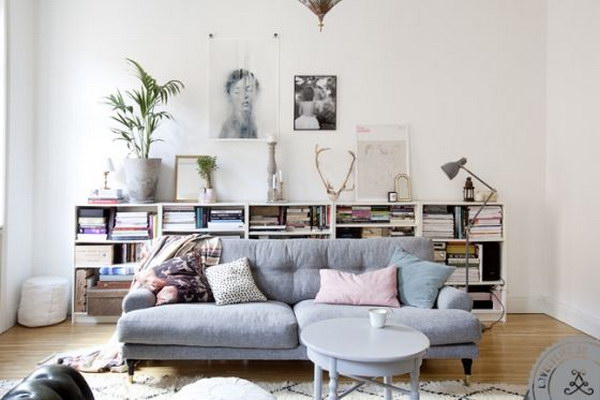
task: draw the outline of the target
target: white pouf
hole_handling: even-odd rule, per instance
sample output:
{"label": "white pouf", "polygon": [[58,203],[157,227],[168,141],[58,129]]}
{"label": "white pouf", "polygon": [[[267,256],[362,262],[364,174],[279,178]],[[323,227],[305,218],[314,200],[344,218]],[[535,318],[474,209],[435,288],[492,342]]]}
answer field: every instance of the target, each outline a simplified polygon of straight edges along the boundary
{"label": "white pouf", "polygon": [[37,327],[51,325],[58,323],[66,319],[68,309],[69,289],[69,284],[67,280],[59,277],[43,276],[27,279],[23,285],[21,293],[21,300],[18,312],[18,322],[22,325],[29,327]]}
{"label": "white pouf", "polygon": [[194,383],[185,386],[171,398],[174,400],[275,400],[274,396],[251,382],[240,378],[227,378],[220,377],[216,378],[208,378],[199,380]]}

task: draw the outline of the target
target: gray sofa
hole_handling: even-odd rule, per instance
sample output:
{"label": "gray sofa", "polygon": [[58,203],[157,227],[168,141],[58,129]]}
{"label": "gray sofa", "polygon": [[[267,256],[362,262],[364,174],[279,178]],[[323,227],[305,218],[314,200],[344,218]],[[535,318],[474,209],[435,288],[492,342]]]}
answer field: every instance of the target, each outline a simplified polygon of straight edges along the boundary
{"label": "gray sofa", "polygon": [[[278,359],[295,360],[307,359],[305,348],[299,342],[299,331],[313,322],[334,317],[366,317],[368,307],[313,303],[320,286],[319,269],[330,268],[356,273],[387,267],[393,252],[397,246],[421,258],[431,260],[433,256],[433,244],[427,238],[377,238],[322,240],[301,239],[289,240],[223,240],[222,262],[228,262],[243,257],[249,258],[257,285],[268,298],[268,302],[220,306],[210,303],[175,304],[154,307],[155,297],[150,291],[143,289],[134,290],[127,295],[123,303],[124,313],[117,323],[118,340],[124,343],[123,354],[128,364],[131,379],[136,360]],[[392,310],[391,320],[411,326],[424,333],[432,343],[425,358],[461,359],[467,376],[471,373],[472,360],[478,356],[478,343],[482,334],[479,320],[470,313],[471,301],[465,293],[451,287],[445,287],[440,291],[435,309],[419,309],[407,306]]]}

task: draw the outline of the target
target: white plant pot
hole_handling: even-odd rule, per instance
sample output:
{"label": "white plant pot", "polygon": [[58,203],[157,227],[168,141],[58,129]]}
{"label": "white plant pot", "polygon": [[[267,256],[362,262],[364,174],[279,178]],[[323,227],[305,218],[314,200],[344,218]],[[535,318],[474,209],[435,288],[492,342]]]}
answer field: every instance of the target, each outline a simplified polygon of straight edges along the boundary
{"label": "white plant pot", "polygon": [[124,160],[124,164],[129,200],[132,203],[151,203],[155,201],[160,170],[161,163],[161,159],[156,158],[144,159],[139,159],[132,158]]}
{"label": "white plant pot", "polygon": [[214,203],[217,201],[215,189],[203,188],[200,193],[199,198],[199,202],[202,203]]}

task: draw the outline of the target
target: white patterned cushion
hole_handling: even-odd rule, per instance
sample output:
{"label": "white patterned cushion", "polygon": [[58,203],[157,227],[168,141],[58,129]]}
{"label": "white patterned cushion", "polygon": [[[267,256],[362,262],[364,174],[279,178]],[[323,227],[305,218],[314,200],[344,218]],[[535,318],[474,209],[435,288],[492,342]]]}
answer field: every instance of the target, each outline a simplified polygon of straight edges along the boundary
{"label": "white patterned cushion", "polygon": [[213,266],[206,269],[206,275],[217,305],[222,305],[262,301],[267,301],[266,297],[257,287],[252,276],[248,258],[245,257],[232,262]]}

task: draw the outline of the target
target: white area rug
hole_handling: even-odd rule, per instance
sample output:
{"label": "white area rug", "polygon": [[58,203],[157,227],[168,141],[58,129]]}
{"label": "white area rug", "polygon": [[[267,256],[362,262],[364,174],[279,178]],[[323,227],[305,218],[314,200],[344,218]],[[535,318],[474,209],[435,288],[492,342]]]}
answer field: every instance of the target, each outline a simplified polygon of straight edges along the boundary
{"label": "white area rug", "polygon": [[[139,373],[135,375],[136,383],[132,385],[126,384],[126,374],[84,374],[94,393],[96,400],[167,400],[182,387],[195,381],[200,378],[186,378],[167,376],[158,378]],[[469,387],[465,387],[460,381],[444,381],[440,382],[421,382],[421,400],[448,400],[452,399],[465,400],[522,400],[526,390],[525,386],[502,384],[478,384],[474,383]],[[312,399],[312,383],[284,382],[255,382],[260,386],[273,394],[277,400],[305,400]],[[344,398],[350,400],[368,400],[383,399],[381,389],[367,385]],[[10,381],[0,381],[0,397],[20,381],[12,380]],[[408,396],[395,393],[393,399],[408,399]],[[341,384],[340,390],[350,387],[351,384]],[[408,389],[408,384],[399,384],[398,386]],[[323,391],[325,395],[327,388],[326,384]]]}

